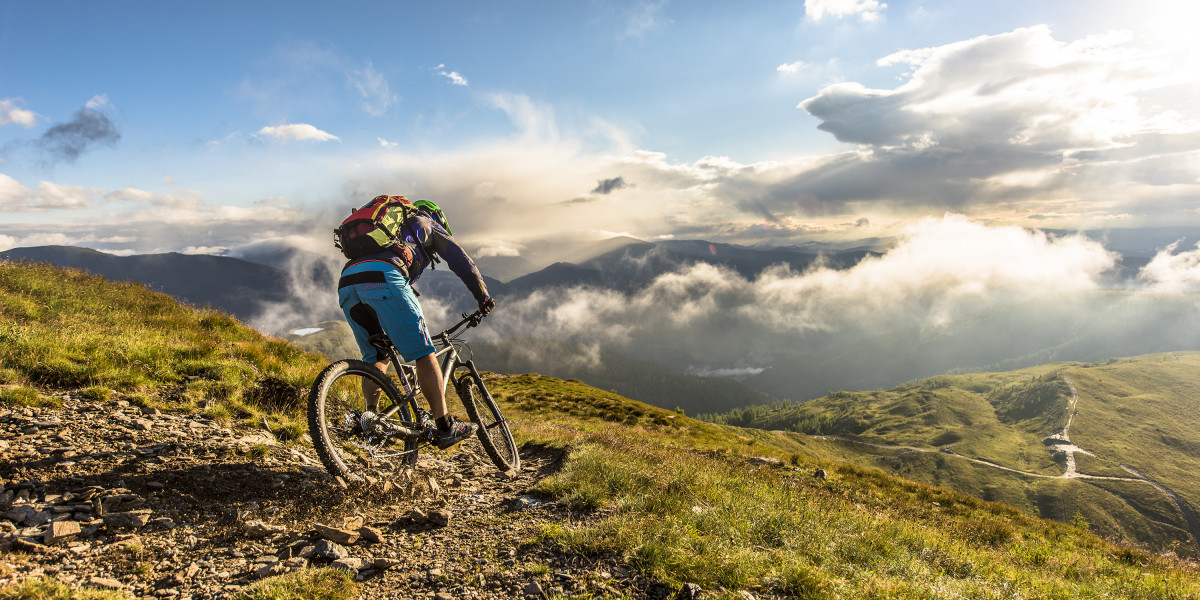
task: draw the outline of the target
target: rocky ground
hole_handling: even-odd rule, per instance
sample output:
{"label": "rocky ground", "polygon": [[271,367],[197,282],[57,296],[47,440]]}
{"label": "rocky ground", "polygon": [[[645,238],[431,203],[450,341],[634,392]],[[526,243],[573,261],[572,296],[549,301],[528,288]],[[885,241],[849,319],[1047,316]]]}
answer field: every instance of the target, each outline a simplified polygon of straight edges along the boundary
{"label": "rocky ground", "polygon": [[543,524],[577,519],[558,506],[529,494],[531,485],[557,468],[560,452],[524,447],[520,472],[498,473],[474,440],[446,452],[427,453],[405,481],[367,487],[342,487],[325,473],[309,446],[278,444],[264,431],[230,429],[197,414],[168,414],[115,400],[99,402],[62,392],[60,408],[0,407],[0,588],[46,574],[73,585],[121,589],[134,597],[203,600],[238,597],[243,588],[262,578],[292,570],[331,565],[351,571],[365,586],[361,598],[481,599],[560,596],[658,598],[692,594],[690,589],[674,590],[632,574],[615,559],[566,555],[536,541]]}

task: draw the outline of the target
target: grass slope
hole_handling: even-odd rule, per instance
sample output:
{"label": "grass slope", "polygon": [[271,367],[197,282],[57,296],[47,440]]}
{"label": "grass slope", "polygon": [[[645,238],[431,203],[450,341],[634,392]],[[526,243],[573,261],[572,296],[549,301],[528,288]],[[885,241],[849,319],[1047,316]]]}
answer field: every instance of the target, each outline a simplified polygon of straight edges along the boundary
{"label": "grass slope", "polygon": [[[698,421],[579,383],[531,374],[487,378],[522,443],[564,448],[561,471],[543,480],[535,491],[571,509],[564,520],[547,525],[535,541],[586,555],[617,556],[632,568],[671,585],[695,582],[718,598],[734,598],[739,591],[807,598],[1200,598],[1200,584],[1194,564],[1110,543],[1083,528],[1031,517],[1007,506],[822,457],[835,452],[838,444],[797,434],[742,429]],[[255,391],[266,377],[294,386],[311,379],[323,360],[261,336],[218,314],[190,309],[133,285],[115,284],[74,271],[0,263],[0,308],[3,318],[1,367],[11,389],[33,390],[37,401],[47,386],[77,386],[159,403],[173,410],[246,410],[278,423],[296,410]],[[84,597],[80,591],[36,591],[42,581],[0,590],[0,598]],[[249,591],[245,597],[295,597],[296,582],[271,579]],[[303,597],[344,597],[344,581],[321,582],[305,580]],[[21,402],[26,396],[3,396],[0,401]]]}
{"label": "grass slope", "polygon": [[[618,555],[638,569],[672,583],[694,582],[727,598],[736,590],[806,598],[1200,598],[1200,587],[1192,566],[1139,550],[1117,546],[1089,532],[1085,523],[1070,525],[1027,516],[1009,506],[839,462],[816,459],[826,441],[786,433],[742,429],[696,421],[577,383],[532,374],[495,378],[489,383],[524,442],[565,446],[570,452],[561,471],[540,483],[539,491],[581,512],[582,518],[545,528],[543,540],[583,554]],[[827,477],[812,476],[820,468]]]}
{"label": "grass slope", "polygon": [[[888,390],[834,393],[807,403],[745,408],[709,418],[728,424],[833,437],[823,456],[882,468],[895,474],[1010,504],[1028,513],[1062,521],[1085,520],[1103,534],[1156,549],[1172,548],[1195,557],[1197,522],[1191,513],[1200,503],[1200,484],[1193,475],[1200,467],[1200,418],[1195,409],[1200,400],[1200,353],[1182,352],[1113,360],[1101,364],[1059,363],[1008,372],[934,377]],[[1067,403],[1077,393],[1069,439],[1086,453],[1074,453],[1080,477],[1065,479],[1066,455],[1043,442],[1049,436],[1062,433],[1070,414]],[[1177,494],[1178,499],[1145,480],[1149,480]]]}
{"label": "grass slope", "polygon": [[276,434],[286,440],[303,435],[303,394],[325,361],[275,338],[267,337],[218,312],[184,306],[165,294],[150,292],[140,284],[113,282],[77,269],[54,267],[46,264],[0,261],[0,390],[0,401],[32,404],[47,401],[38,388],[87,388],[94,397],[105,398],[114,393],[128,398],[132,403],[181,410],[202,410],[221,421],[241,420],[254,425],[266,417]]}

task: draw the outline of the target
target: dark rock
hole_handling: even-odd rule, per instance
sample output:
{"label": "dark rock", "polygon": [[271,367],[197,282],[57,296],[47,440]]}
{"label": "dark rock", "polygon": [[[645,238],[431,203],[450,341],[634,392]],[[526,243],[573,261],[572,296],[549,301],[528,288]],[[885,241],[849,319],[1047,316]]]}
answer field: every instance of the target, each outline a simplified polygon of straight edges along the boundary
{"label": "dark rock", "polygon": [[342,546],[334,542],[325,539],[321,539],[315,544],[313,552],[314,556],[335,560],[339,560],[348,557],[350,554],[348,550]]}

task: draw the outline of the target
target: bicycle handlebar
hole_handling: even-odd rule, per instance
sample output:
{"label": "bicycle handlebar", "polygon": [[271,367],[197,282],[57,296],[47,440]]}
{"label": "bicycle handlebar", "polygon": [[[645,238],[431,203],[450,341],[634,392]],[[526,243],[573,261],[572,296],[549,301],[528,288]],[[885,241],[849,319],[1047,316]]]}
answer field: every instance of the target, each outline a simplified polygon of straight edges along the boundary
{"label": "bicycle handlebar", "polygon": [[478,310],[471,314],[462,313],[463,320],[434,336],[438,338],[449,337],[465,326],[466,328],[477,327],[485,316]]}

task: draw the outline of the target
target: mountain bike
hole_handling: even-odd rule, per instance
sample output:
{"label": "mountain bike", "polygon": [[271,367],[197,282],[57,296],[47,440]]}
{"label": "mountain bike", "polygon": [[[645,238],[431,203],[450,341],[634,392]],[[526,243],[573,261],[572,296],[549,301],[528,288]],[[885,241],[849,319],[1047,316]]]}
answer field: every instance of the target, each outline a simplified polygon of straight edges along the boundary
{"label": "mountain bike", "polygon": [[[418,452],[433,443],[436,427],[433,417],[416,399],[420,391],[414,364],[401,362],[392,343],[384,333],[369,337],[368,342],[387,356],[393,368],[392,376],[361,360],[345,359],[332,363],[321,372],[311,387],[308,402],[309,429],[318,456],[331,474],[349,481],[363,481],[393,475],[416,464]],[[471,421],[477,425],[477,437],[491,461],[502,471],[520,469],[520,457],[507,423],[474,364],[469,347],[459,336],[459,331],[478,326],[484,316],[478,311],[470,315],[462,313],[463,320],[431,338],[438,349],[435,354],[443,373],[443,393],[451,381]],[[368,411],[368,397],[378,394],[375,411]]]}

